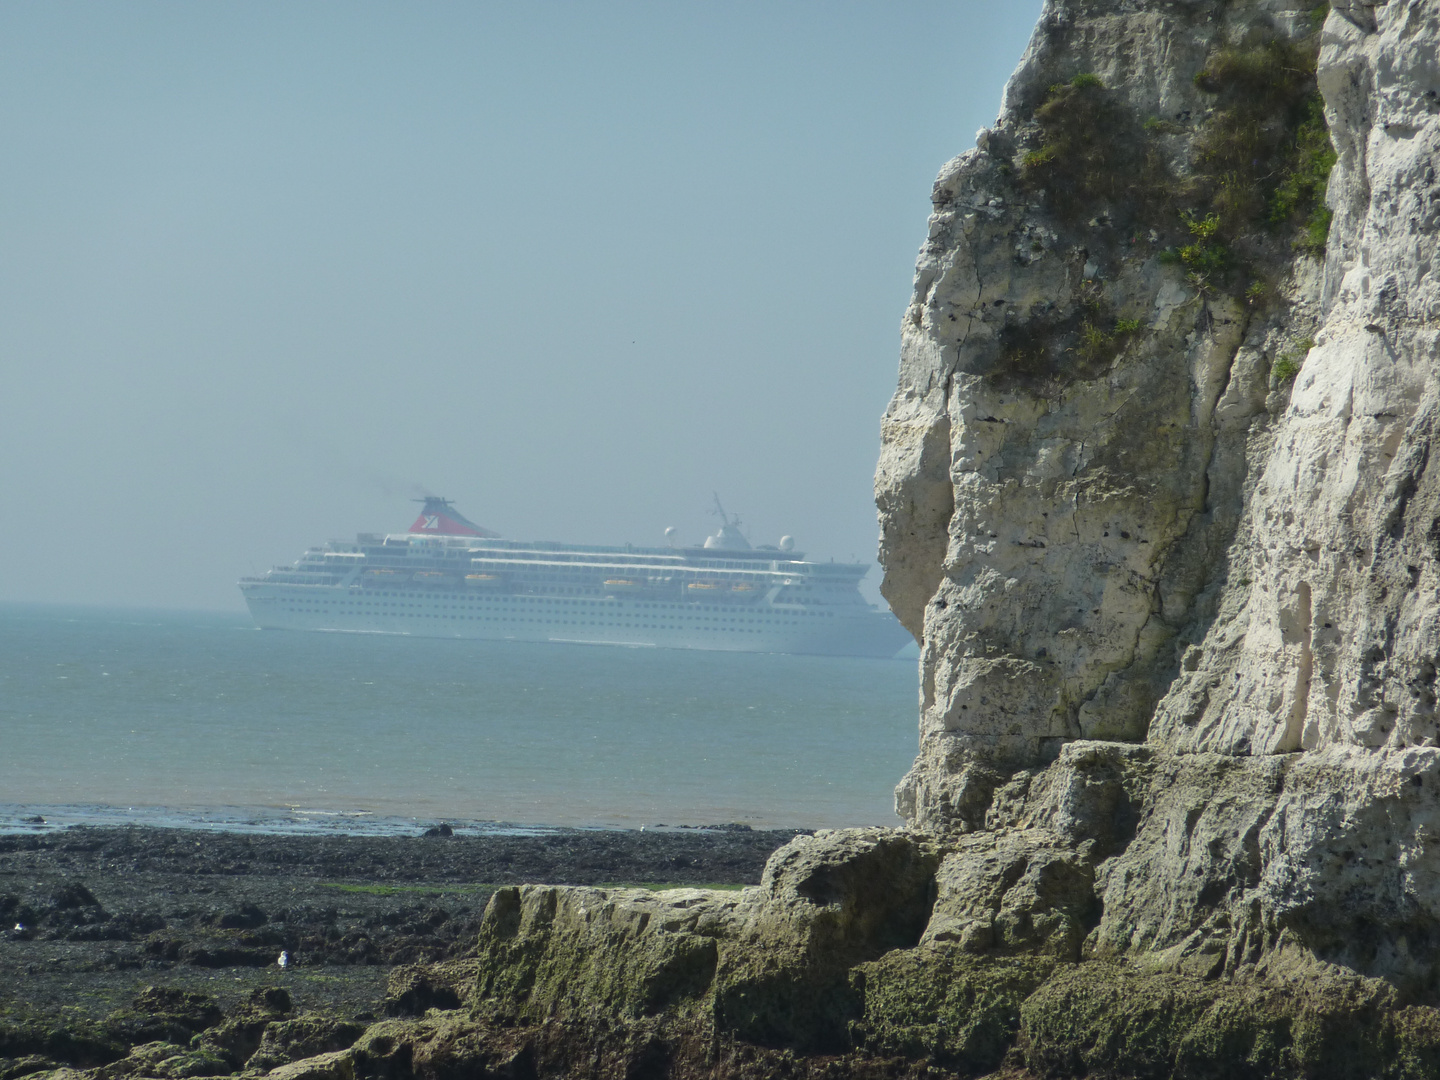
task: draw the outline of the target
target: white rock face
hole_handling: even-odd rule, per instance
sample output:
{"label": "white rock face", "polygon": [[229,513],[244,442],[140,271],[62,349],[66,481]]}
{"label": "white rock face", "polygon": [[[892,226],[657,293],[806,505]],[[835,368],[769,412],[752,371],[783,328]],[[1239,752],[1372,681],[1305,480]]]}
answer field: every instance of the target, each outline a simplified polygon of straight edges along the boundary
{"label": "white rock face", "polygon": [[[1006,93],[1004,112],[976,149],[946,164],[936,184],[928,238],[917,268],[914,298],[903,322],[900,386],[884,419],[876,488],[882,528],[883,591],[906,626],[923,636],[921,755],[897,793],[902,814],[921,825],[972,827],[983,810],[990,770],[1047,761],[1067,739],[1144,740],[1156,704],[1175,675],[1175,642],[1209,606],[1240,514],[1251,461],[1268,435],[1268,359],[1313,307],[1303,296],[1286,318],[1264,317],[1187,279],[1183,267],[1163,265],[1160,237],[1103,199],[1086,207],[1087,221],[1059,222],[1045,195],[1015,182],[1034,112],[1050,85],[1093,72],[1132,118],[1161,117],[1177,133],[1151,138],[1145,150],[1179,168],[1188,154],[1187,127],[1210,106],[1194,79],[1209,54],[1258,20],[1280,35],[1304,36],[1311,28],[1266,4],[1198,5],[1136,14],[1119,3],[1050,4]],[[1135,326],[1112,365],[1076,376],[1077,346],[1071,344],[1055,370],[1029,380],[1005,375],[1030,340],[1068,336],[1100,320]]]}
{"label": "white rock face", "polygon": [[1364,9],[1373,33],[1338,15],[1328,21],[1318,74],[1340,158],[1329,186],[1336,217],[1325,272],[1324,319],[1280,423],[1230,560],[1250,583],[1235,590],[1202,644],[1203,654],[1180,678],[1157,713],[1150,740],[1173,749],[1274,754],[1333,745],[1393,749],[1436,743],[1435,685],[1440,609],[1436,546],[1440,541],[1440,480],[1429,460],[1435,434],[1440,292],[1431,269],[1440,221],[1440,51],[1440,10],[1431,4],[1391,4]]}
{"label": "white rock face", "polygon": [[[1147,237],[1113,235],[1124,208],[1093,203],[1089,221],[1057,226],[1042,194],[1014,181],[1045,87],[1091,71],[1135,114],[1176,129],[1162,150],[1178,163],[1210,103],[1193,78],[1214,52],[1256,30],[1299,41],[1312,30],[1300,12],[1278,3],[1194,4],[1135,14],[1117,3],[1051,3],[1011,84],[997,126],[943,170],[903,332],[900,386],[883,422],[877,482],[886,595],[907,625],[923,632],[921,754],[896,795],[911,822],[941,830],[979,828],[992,789],[1013,767],[1043,764],[1069,739],[1142,740],[1163,751],[1270,754],[1341,745],[1379,749],[1434,744],[1440,501],[1428,456],[1436,416],[1437,289],[1431,267],[1439,218],[1440,10],[1423,3],[1339,6],[1325,26],[1318,76],[1339,158],[1329,189],[1335,217],[1325,266],[1301,256],[1278,283],[1284,302],[1259,309],[1208,290],[1158,258]],[[1106,312],[1144,325],[1103,372],[1090,378],[999,379],[1016,336],[1062,332],[1100,298]],[[1286,349],[1305,358],[1288,400],[1268,371]]]}
{"label": "white rock face", "polygon": [[[1112,235],[1125,209],[1092,200],[1082,221],[1061,222],[1046,195],[1020,182],[1045,88],[1091,71],[1153,131],[1177,176],[1210,108],[1195,76],[1219,50],[1269,35],[1298,42],[1313,31],[1302,13],[1279,3],[1128,5],[1053,1],[1009,87],[997,126],[942,170],[903,333],[899,389],[884,419],[877,481],[886,595],[908,625],[923,631],[920,754],[896,795],[912,826],[947,839],[929,939],[985,950],[1029,934],[1031,949],[1135,956],[1206,978],[1291,951],[1418,985],[1436,974],[1435,962],[1405,945],[1440,928],[1440,730],[1435,709],[1440,650],[1440,326],[1436,247],[1440,218],[1440,6],[1425,1],[1335,5],[1324,27],[1316,74],[1338,156],[1327,194],[1334,216],[1324,263],[1274,247],[1250,253],[1273,292],[1268,300],[1233,299],[1158,258],[1149,237]],[[1102,369],[1015,377],[1016,340],[1071,332],[1101,301],[1105,312],[1144,325]],[[1048,874],[1070,890],[1012,893],[1010,883]],[[1284,353],[1303,365],[1290,386],[1270,369]],[[1103,914],[1081,947],[1086,898]]]}

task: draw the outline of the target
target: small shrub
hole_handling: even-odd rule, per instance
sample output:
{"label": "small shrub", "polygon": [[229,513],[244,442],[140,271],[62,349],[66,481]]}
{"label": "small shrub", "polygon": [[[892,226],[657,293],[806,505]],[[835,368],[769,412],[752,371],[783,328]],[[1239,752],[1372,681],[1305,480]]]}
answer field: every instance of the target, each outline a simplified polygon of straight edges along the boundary
{"label": "small shrub", "polygon": [[1309,337],[1296,341],[1289,350],[1284,351],[1276,358],[1271,370],[1277,381],[1282,384],[1290,382],[1298,374],[1309,351],[1315,347],[1315,340]]}
{"label": "small shrub", "polygon": [[1186,280],[1197,293],[1207,296],[1215,294],[1215,284],[1209,275],[1195,271],[1191,271],[1186,276]]}
{"label": "small shrub", "polygon": [[1101,79],[1096,75],[1088,72],[1078,74],[1072,79],[1070,85],[1076,89],[1104,89],[1104,85]]}
{"label": "small shrub", "polygon": [[1195,75],[1195,83],[1201,90],[1222,96],[1222,107],[1250,115],[1293,106],[1308,94],[1315,74],[1317,49],[1278,39],[1272,39],[1252,47],[1223,48],[1212,55],[1202,70]]}
{"label": "small shrub", "polygon": [[1220,220],[1215,214],[1209,214],[1203,219],[1197,219],[1191,216],[1186,219],[1187,228],[1191,235],[1202,241],[1209,240],[1215,237],[1220,227]]}
{"label": "small shrub", "polygon": [[1247,288],[1245,292],[1245,298],[1248,303],[1253,304],[1257,304],[1265,300],[1268,294],[1268,287],[1264,281],[1257,280],[1252,282]]}
{"label": "small shrub", "polygon": [[1057,147],[1050,145],[1036,150],[1029,151],[1022,157],[1022,167],[1028,170],[1038,169],[1054,161],[1058,155]]}
{"label": "small shrub", "polygon": [[1228,268],[1230,261],[1230,251],[1222,244],[1207,242],[1199,242],[1183,246],[1178,250],[1179,261],[1194,272],[1208,277],[1221,272]]}
{"label": "small shrub", "polygon": [[1323,257],[1327,250],[1330,227],[1334,214],[1327,206],[1321,205],[1316,207],[1294,245],[1297,249],[1317,258]]}
{"label": "small shrub", "polygon": [[1090,365],[1105,358],[1114,340],[1113,336],[1091,322],[1087,321],[1081,325],[1079,343],[1076,349],[1083,361]]}
{"label": "small shrub", "polygon": [[1272,373],[1279,382],[1283,384],[1293,380],[1301,369],[1301,364],[1295,355],[1287,352],[1279,356],[1272,367]]}
{"label": "small shrub", "polygon": [[994,385],[1007,386],[1022,385],[1039,388],[1099,377],[1125,348],[1130,338],[1141,329],[1140,320],[1118,320],[1099,287],[1091,283],[1082,290],[1078,308],[1066,316],[1045,321],[1034,320],[1006,325],[1000,332],[998,357],[986,376]]}
{"label": "small shrub", "polygon": [[1184,220],[1188,231],[1194,239],[1192,243],[1179,247],[1167,261],[1180,263],[1188,269],[1190,281],[1203,291],[1208,291],[1215,278],[1229,269],[1233,260],[1231,250],[1218,236],[1221,224],[1220,218],[1213,213],[1199,219],[1190,214]]}
{"label": "small shrub", "polygon": [[1293,246],[1318,258],[1325,253],[1332,213],[1325,203],[1328,179],[1337,158],[1324,118],[1322,100],[1317,92],[1307,101],[1305,117],[1296,130],[1290,161],[1270,200],[1270,221],[1275,227],[1301,222],[1301,234]]}

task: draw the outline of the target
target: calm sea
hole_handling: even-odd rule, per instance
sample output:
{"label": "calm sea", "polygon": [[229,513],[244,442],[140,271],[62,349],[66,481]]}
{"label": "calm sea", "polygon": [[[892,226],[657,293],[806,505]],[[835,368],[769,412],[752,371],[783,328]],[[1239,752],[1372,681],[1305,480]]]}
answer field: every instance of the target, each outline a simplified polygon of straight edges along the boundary
{"label": "calm sea", "polygon": [[895,824],[890,793],[916,752],[915,662],[260,631],[243,615],[0,605],[0,828],[16,828],[37,813],[53,824],[118,821],[240,828],[388,831],[436,821],[552,826],[698,825],[737,822],[765,828]]}

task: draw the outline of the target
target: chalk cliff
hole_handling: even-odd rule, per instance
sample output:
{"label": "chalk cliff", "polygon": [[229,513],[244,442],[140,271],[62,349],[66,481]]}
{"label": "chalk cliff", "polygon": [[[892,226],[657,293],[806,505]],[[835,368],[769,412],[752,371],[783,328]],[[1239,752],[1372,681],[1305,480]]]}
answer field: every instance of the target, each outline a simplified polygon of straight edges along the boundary
{"label": "chalk cliff", "polygon": [[411,1072],[470,1041],[490,1047],[486,1068],[505,1075],[674,1076],[856,1075],[1429,1076],[1440,1074],[1440,741],[1435,704],[1440,635],[1440,291],[1433,263],[1440,216],[1440,4],[1411,0],[1298,8],[1285,0],[1049,0],[992,128],[942,170],[903,328],[899,388],[884,418],[876,483],[887,599],[921,643],[920,755],[896,792],[906,829],[820,833],[777,851],[760,887],[738,894],[525,888],[497,893],[468,967],[407,974],[406,994],[423,1003],[425,979],[463,982],[471,1010],[371,1034],[323,1075],[395,1075],[393,1048],[411,1039]]}
{"label": "chalk cliff", "polygon": [[[1435,692],[1440,636],[1440,475],[1430,458],[1440,416],[1436,382],[1440,297],[1431,269],[1440,209],[1435,169],[1440,141],[1440,8],[1419,2],[1337,6],[1325,22],[1314,69],[1337,159],[1327,189],[1334,220],[1293,200],[1330,160],[1307,149],[1309,14],[1274,4],[1052,4],[1008,89],[999,125],[943,170],[904,332],[900,387],[886,415],[878,482],[889,598],[923,642],[921,754],[896,796],[914,826],[934,833],[1058,833],[1094,875],[1098,922],[1086,945],[1096,954],[1180,949],[1232,970],[1286,941],[1355,970],[1429,985],[1440,957],[1413,945],[1440,930],[1440,853],[1425,839],[1440,805]],[[1134,822],[1105,837],[1073,832],[1050,790],[1093,787],[1105,774]],[[1084,127],[1093,114],[1108,157],[1130,162],[1129,179],[1090,178]]]}

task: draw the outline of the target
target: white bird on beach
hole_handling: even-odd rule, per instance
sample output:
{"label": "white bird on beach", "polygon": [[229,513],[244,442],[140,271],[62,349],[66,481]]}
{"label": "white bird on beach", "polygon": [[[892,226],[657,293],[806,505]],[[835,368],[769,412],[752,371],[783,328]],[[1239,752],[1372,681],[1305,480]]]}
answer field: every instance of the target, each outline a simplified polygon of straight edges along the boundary
{"label": "white bird on beach", "polygon": [[276,962],[279,967],[283,969],[287,967],[289,960],[288,951],[282,951],[279,955]]}

